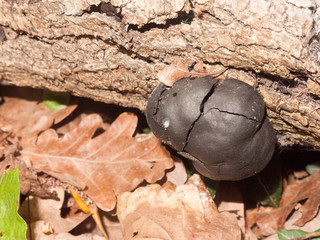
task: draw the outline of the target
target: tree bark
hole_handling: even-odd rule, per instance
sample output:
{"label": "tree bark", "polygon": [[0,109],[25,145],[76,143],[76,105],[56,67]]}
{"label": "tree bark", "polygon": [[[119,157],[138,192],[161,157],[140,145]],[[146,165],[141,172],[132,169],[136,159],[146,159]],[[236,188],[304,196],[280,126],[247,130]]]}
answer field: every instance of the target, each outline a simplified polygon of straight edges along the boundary
{"label": "tree bark", "polygon": [[156,74],[166,65],[180,59],[190,66],[202,60],[209,73],[228,68],[221,78],[237,78],[257,87],[266,102],[268,115],[277,133],[279,143],[283,146],[295,144],[320,149],[320,57],[319,31],[320,19],[319,1],[307,0],[254,0],[239,1],[235,0],[175,0],[171,1],[159,0],[148,1],[138,0],[57,0],[0,0],[0,83],[49,89],[56,91],[67,91],[73,94],[127,107],[134,107],[144,111],[148,96],[159,83]]}

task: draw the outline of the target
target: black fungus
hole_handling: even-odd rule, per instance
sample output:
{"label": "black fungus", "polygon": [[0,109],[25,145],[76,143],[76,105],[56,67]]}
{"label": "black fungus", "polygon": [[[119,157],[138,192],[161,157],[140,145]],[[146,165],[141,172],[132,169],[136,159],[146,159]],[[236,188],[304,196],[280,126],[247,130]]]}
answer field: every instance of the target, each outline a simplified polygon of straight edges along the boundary
{"label": "black fungus", "polygon": [[146,114],[148,123],[154,134],[166,144],[170,146],[183,156],[193,161],[195,168],[203,175],[215,180],[240,180],[251,176],[262,170],[271,159],[275,146],[276,140],[275,133],[266,115],[265,104],[260,94],[248,84],[235,79],[214,79],[210,77],[186,78],[177,81],[171,88],[163,85],[158,86],[149,97]]}

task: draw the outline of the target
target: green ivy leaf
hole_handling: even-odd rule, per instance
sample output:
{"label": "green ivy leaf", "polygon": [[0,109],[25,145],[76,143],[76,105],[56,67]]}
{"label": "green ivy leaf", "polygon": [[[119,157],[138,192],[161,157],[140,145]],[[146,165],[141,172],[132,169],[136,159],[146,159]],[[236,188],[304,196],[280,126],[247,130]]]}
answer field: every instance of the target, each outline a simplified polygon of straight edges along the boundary
{"label": "green ivy leaf", "polygon": [[2,175],[0,181],[0,240],[11,240],[15,239],[18,240],[22,240],[26,239],[27,224],[18,214],[18,208],[17,204],[20,196],[19,183],[19,170],[20,169],[16,168],[8,173],[4,172]]}
{"label": "green ivy leaf", "polygon": [[55,92],[47,90],[44,90],[43,93],[43,101],[46,106],[51,110],[56,111],[66,108],[70,101],[70,95],[69,93],[61,92]]}
{"label": "green ivy leaf", "polygon": [[306,170],[309,174],[313,174],[318,171],[320,170],[320,162],[315,162],[311,164],[309,164],[306,166]]}
{"label": "green ivy leaf", "polygon": [[[311,232],[304,232],[306,231],[291,229],[293,230],[278,230],[277,234],[279,239],[280,240],[286,240],[295,239],[306,235],[310,233]],[[315,237],[311,239],[314,240],[320,240],[320,237]],[[319,229],[314,232],[320,232],[320,229]]]}

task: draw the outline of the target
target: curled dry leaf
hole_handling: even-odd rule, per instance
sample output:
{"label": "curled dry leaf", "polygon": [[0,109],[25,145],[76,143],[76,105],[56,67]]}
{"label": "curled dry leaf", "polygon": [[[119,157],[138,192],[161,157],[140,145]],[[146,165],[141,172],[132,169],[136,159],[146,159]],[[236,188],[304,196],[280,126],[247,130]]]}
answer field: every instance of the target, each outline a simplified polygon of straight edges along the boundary
{"label": "curled dry leaf", "polygon": [[264,208],[249,210],[247,212],[247,222],[249,227],[257,226],[258,227],[253,229],[258,237],[268,236],[274,233],[279,229],[283,228],[283,226],[287,218],[300,201],[307,200],[300,209],[302,213],[301,217],[294,224],[298,226],[303,226],[307,222],[313,219],[316,215],[318,211],[320,204],[320,171],[304,179],[293,184],[287,186],[283,193],[282,198],[280,202],[280,206],[278,209],[268,208]]}
{"label": "curled dry leaf", "polygon": [[176,64],[172,64],[167,66],[162,70],[158,72],[157,76],[160,82],[167,86],[171,86],[177,81],[183,78],[185,78],[190,77],[188,78],[201,77],[207,76],[209,75],[213,77],[218,77],[228,69],[224,68],[221,71],[209,73],[205,69],[202,61],[198,62],[194,67],[194,71],[189,71],[188,67],[180,60],[178,60]]}
{"label": "curled dry leaf", "polygon": [[183,78],[188,77],[191,75],[191,74],[185,64],[180,60],[175,64],[172,64],[167,66],[157,74],[158,79],[164,84],[168,86],[172,86],[175,82]]}
{"label": "curled dry leaf", "polygon": [[117,208],[118,217],[123,231],[123,240],[136,239],[160,239],[164,240],[199,239],[203,240],[210,239],[218,239],[231,240],[241,239],[241,231],[237,224],[235,217],[228,213],[219,213],[212,199],[199,175],[195,174],[190,178],[188,183],[177,187],[170,183],[167,183],[163,186],[155,184],[138,188],[132,193],[125,192],[118,197]]}
{"label": "curled dry leaf", "polygon": [[195,72],[202,73],[207,73],[206,69],[204,68],[203,61],[201,61],[197,63],[194,67]]}
{"label": "curled dry leaf", "polygon": [[320,223],[320,213],[319,210],[317,214],[311,221],[307,222],[303,227],[295,225],[296,221],[301,218],[302,214],[299,208],[291,214],[289,216],[284,225],[284,229],[298,229],[307,232],[313,232],[319,229]]}
{"label": "curled dry leaf", "polygon": [[173,167],[173,163],[169,153],[154,136],[139,142],[132,137],[137,124],[137,117],[129,113],[123,113],[111,124],[106,131],[97,136],[93,137],[96,131],[103,123],[102,118],[96,114],[92,114],[82,119],[79,125],[62,137],[59,137],[55,130],[50,129],[40,134],[38,138],[33,140],[33,144],[29,144],[25,146],[21,153],[23,159],[30,161],[34,169],[38,171],[42,171],[54,176],[63,181],[82,188],[86,187],[85,192],[102,210],[109,211],[114,208],[116,201],[116,195],[122,192],[130,191],[136,187],[144,180],[150,183],[156,182],[164,176],[165,170]]}

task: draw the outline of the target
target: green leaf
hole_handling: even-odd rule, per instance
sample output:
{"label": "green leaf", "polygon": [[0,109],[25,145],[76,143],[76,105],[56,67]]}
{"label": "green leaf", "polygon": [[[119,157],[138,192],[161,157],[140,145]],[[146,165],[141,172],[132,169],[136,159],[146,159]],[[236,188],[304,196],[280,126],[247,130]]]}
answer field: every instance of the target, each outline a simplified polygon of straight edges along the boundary
{"label": "green leaf", "polygon": [[61,92],[55,92],[47,90],[44,90],[43,93],[43,101],[46,106],[51,110],[56,111],[63,109],[69,104],[70,100],[70,95],[69,93]]}
{"label": "green leaf", "polygon": [[27,225],[25,221],[18,215],[18,208],[17,204],[20,196],[19,183],[19,170],[20,169],[16,168],[8,173],[4,172],[2,175],[0,181],[0,240],[22,240],[26,239],[26,235]]}
{"label": "green leaf", "polygon": [[279,207],[282,191],[282,186],[281,167],[279,159],[273,159],[265,169],[261,172],[252,177],[239,182],[239,186],[242,191],[246,197],[252,200],[257,201],[264,205],[269,205],[275,207]]}
{"label": "green leaf", "polygon": [[142,131],[144,134],[147,134],[151,132],[150,128],[143,128]]}
{"label": "green leaf", "polygon": [[[295,239],[306,235],[310,233],[311,232],[306,232],[301,230],[297,230],[291,229],[293,230],[278,230],[277,234],[279,239],[280,240],[286,240]],[[320,240],[320,237],[315,237],[311,239],[314,240]],[[319,229],[314,232],[320,232],[320,229]]]}
{"label": "green leaf", "polygon": [[187,175],[187,181],[185,182],[188,182],[188,180],[195,172],[195,171],[188,169],[186,169]]}
{"label": "green leaf", "polygon": [[315,162],[311,164],[309,164],[306,166],[306,170],[309,174],[313,174],[318,171],[320,170],[320,162]]}

